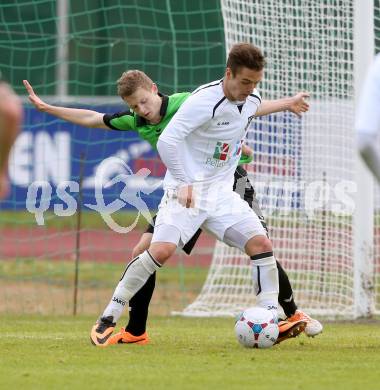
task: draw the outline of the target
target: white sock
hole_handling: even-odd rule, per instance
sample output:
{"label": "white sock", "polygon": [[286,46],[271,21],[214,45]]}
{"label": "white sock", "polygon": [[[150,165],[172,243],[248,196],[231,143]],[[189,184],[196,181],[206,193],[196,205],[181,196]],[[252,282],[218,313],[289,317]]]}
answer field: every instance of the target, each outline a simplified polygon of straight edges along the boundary
{"label": "white sock", "polygon": [[110,302],[103,313],[102,317],[113,316],[113,322],[117,322],[122,314],[130,299],[143,287],[150,275],[160,268],[161,266],[150,254],[147,250],[146,250],[130,262],[127,266],[114,292]]}
{"label": "white sock", "polygon": [[267,252],[257,255],[251,256],[253,272],[253,277],[254,287],[257,297],[257,305],[273,311],[277,319],[279,285],[278,274],[275,257],[273,256],[273,252]]}

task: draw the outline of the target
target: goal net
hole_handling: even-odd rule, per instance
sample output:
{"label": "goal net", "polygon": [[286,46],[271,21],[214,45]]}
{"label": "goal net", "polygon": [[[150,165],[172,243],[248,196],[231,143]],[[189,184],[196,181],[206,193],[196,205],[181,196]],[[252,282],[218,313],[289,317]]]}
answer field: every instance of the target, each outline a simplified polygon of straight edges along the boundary
{"label": "goal net", "polygon": [[[227,51],[235,42],[248,41],[263,49],[268,59],[263,82],[259,87],[263,99],[272,99],[302,91],[309,91],[311,108],[309,113],[300,119],[289,113],[272,115],[252,122],[247,141],[254,149],[254,161],[248,170],[267,221],[276,257],[287,272],[293,288],[297,305],[311,314],[329,317],[355,317],[355,239],[354,218],[356,183],[356,150],[354,126],[355,107],[354,68],[354,2],[349,0],[341,1],[334,0],[314,1],[293,0],[289,1],[221,0]],[[208,277],[197,299],[182,313],[189,316],[208,316],[233,315],[255,303],[249,258],[240,251],[217,242]],[[363,261],[371,262],[367,268],[371,272],[360,274],[360,282],[365,294],[373,298],[374,285],[377,290],[376,312],[380,312],[379,295],[379,261],[374,266],[371,255],[366,259],[363,253]],[[379,2],[375,1],[375,15],[379,29]],[[374,313],[373,301],[366,314]]]}
{"label": "goal net", "polygon": [[[75,261],[80,258],[77,312],[97,314],[104,308],[141,233],[135,230],[127,234],[120,234],[112,230],[99,215],[83,205],[95,205],[94,178],[98,165],[109,156],[122,159],[134,173],[145,167],[152,172],[145,188],[136,179],[128,189],[142,189],[141,196],[153,214],[163,193],[161,188],[151,194],[149,186],[155,187],[165,174],[165,169],[154,150],[134,132],[123,132],[88,129],[65,122],[45,113],[39,112],[27,102],[23,79],[29,80],[38,95],[50,103],[112,113],[126,110],[126,106],[116,94],[116,81],[126,69],[142,69],[157,83],[160,92],[167,94],[192,90],[207,81],[222,77],[225,60],[224,34],[219,0],[167,1],[146,0],[142,1],[107,0],[76,1],[66,0],[1,0],[0,5],[0,69],[2,76],[24,100],[24,124],[11,153],[9,164],[11,191],[8,197],[0,202],[0,312],[59,314],[72,313],[75,284]],[[159,283],[153,304],[153,312],[165,313],[180,309],[195,297],[200,284],[188,285],[182,265],[178,259],[169,270],[163,270],[163,282]],[[28,190],[34,182],[45,182],[44,192],[51,191],[51,196],[43,201],[48,208],[43,214],[43,224],[37,224],[35,214],[26,210]],[[77,214],[70,214],[67,204],[58,194],[58,187],[65,181],[79,182],[82,175],[81,201],[77,190],[65,188],[73,196],[74,207],[82,203],[81,223]],[[136,220],[136,208],[126,205],[111,216],[121,227],[130,227]],[[119,184],[103,190],[106,204],[118,199],[124,186]],[[29,210],[41,207],[42,186],[36,193],[36,202],[29,202]],[[145,230],[147,221],[140,217],[138,226]],[[62,209],[66,215],[56,215],[57,208]]]}
{"label": "goal net", "polygon": [[[375,307],[375,312],[376,314],[380,313],[380,186],[375,184],[375,209],[374,232],[374,252],[373,256],[374,260],[374,283]],[[375,10],[374,15],[375,49],[375,53],[380,53],[380,0],[374,0],[374,4]],[[380,149],[380,144],[378,146]]]}
{"label": "goal net", "polygon": [[[278,98],[302,90],[311,92],[311,111],[300,120],[290,113],[273,115],[253,122],[247,140],[255,151],[255,162],[247,167],[267,221],[277,257],[289,275],[298,305],[313,314],[352,316],[355,304],[355,238],[353,208],[355,175],[354,110],[354,0],[266,0],[178,0],[154,1],[95,0],[82,2],[66,0],[2,0],[0,6],[0,72],[20,96],[24,96],[24,126],[13,148],[9,164],[11,191],[9,197],[0,202],[0,312],[65,314],[72,313],[76,258],[81,260],[78,290],[78,313],[98,313],[107,301],[120,274],[121,263],[128,259],[140,233],[120,235],[112,231],[99,216],[84,207],[79,225],[77,215],[57,216],[53,207],[67,207],[57,193],[59,182],[66,181],[82,182],[81,204],[94,204],[94,176],[98,165],[108,157],[120,157],[135,172],[144,167],[151,171],[153,187],[166,171],[156,153],[134,133],[108,132],[71,125],[34,109],[27,102],[22,80],[28,79],[39,95],[49,102],[111,113],[126,108],[116,96],[115,82],[125,69],[140,69],[147,72],[164,94],[192,90],[201,84],[222,77],[228,50],[234,42],[249,41],[264,49],[268,62],[264,79],[259,89],[264,99]],[[201,316],[230,315],[254,303],[249,260],[238,251],[217,242],[207,280],[196,299],[213,244],[208,241],[195,257],[179,260],[178,269],[162,270],[165,289],[158,284],[153,303],[154,312],[165,313],[183,308],[189,302],[195,301],[184,310],[184,314]],[[380,217],[374,214],[374,261],[369,264],[372,274],[362,274],[363,290],[376,297],[374,313],[380,313]],[[34,214],[26,210],[27,189],[35,181],[49,182],[52,192],[49,208],[44,214],[44,225],[38,225]],[[374,0],[375,51],[380,52],[380,0]],[[128,226],[136,220],[127,204],[114,218],[121,226]],[[151,210],[157,208],[162,191],[141,195]],[[104,196],[110,203],[119,196],[122,188],[116,186],[106,190]],[[380,192],[375,186],[375,211],[380,210]],[[75,201],[80,202],[78,192],[72,192]],[[201,267],[183,268],[190,263]],[[145,227],[146,221],[141,218],[140,227]],[[40,206],[40,187],[36,207]]]}

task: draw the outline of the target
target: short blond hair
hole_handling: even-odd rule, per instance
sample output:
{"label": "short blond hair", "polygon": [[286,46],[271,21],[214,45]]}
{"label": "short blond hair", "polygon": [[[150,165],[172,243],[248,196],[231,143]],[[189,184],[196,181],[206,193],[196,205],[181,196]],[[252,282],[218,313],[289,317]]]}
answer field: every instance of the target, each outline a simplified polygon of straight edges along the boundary
{"label": "short blond hair", "polygon": [[131,70],[124,72],[121,76],[117,81],[117,91],[119,96],[123,98],[124,97],[132,95],[138,88],[142,88],[150,91],[154,83],[145,73],[139,70]]}

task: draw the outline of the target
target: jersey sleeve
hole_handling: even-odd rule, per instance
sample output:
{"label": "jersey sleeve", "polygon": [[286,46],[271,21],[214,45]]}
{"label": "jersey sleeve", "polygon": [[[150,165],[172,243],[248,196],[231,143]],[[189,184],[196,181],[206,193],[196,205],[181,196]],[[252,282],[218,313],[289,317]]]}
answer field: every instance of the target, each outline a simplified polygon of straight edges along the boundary
{"label": "jersey sleeve", "polygon": [[125,112],[121,112],[113,114],[105,114],[103,117],[103,121],[105,125],[114,130],[118,130],[122,131],[129,130],[136,130],[135,123],[135,119],[133,113],[129,111],[123,111]]}
{"label": "jersey sleeve", "polygon": [[378,54],[367,75],[358,104],[356,120],[356,127],[358,134],[370,134],[377,135],[380,131],[380,58],[380,54]]}
{"label": "jersey sleeve", "polygon": [[253,155],[250,155],[250,156],[242,154],[239,160],[238,165],[248,164],[252,162],[253,160]]}

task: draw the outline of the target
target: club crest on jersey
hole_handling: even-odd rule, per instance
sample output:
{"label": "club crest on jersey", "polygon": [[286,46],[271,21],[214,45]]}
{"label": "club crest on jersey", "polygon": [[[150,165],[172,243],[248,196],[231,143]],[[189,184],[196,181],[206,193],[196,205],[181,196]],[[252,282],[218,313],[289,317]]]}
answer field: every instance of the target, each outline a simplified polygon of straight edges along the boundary
{"label": "club crest on jersey", "polygon": [[229,144],[218,141],[215,147],[213,158],[218,160],[225,161],[227,160],[229,152],[230,146]]}
{"label": "club crest on jersey", "polygon": [[237,156],[241,154],[241,149],[242,141],[238,141],[234,144],[229,144],[222,141],[217,141],[212,158],[210,157],[206,159],[206,164],[218,167],[222,167],[232,158]]}

